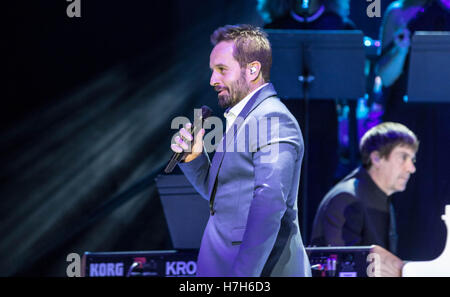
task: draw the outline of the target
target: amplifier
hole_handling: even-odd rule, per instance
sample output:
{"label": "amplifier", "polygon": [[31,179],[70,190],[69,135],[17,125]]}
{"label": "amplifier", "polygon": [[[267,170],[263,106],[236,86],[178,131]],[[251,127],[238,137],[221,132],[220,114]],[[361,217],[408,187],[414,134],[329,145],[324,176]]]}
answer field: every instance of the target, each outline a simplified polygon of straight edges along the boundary
{"label": "amplifier", "polygon": [[197,260],[198,250],[167,250],[163,251],[150,251],[116,252],[85,252],[82,261],[82,276],[87,277],[186,277],[195,276],[197,269]]}
{"label": "amplifier", "polygon": [[392,276],[397,277],[401,276],[401,270],[404,263],[400,259],[385,249],[376,245],[371,246],[319,247],[311,247],[305,248],[309,258],[313,277],[367,277]]}

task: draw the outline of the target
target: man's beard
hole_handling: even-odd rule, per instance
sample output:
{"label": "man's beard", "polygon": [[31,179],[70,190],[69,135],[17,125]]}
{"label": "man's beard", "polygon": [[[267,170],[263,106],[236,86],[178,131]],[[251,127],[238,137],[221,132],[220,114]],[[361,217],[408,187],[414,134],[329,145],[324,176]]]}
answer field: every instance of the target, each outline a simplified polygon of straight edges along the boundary
{"label": "man's beard", "polygon": [[235,105],[240,101],[246,96],[248,95],[250,89],[243,75],[241,75],[239,79],[235,82],[230,85],[230,87],[224,87],[228,94],[220,95],[218,95],[218,97],[219,105],[223,108],[233,107]]}

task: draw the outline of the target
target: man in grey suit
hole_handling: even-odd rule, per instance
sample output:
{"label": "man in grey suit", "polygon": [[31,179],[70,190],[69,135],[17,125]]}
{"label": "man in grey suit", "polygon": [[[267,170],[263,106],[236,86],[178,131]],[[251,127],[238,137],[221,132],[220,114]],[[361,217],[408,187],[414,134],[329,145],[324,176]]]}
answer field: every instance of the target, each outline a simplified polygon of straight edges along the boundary
{"label": "man in grey suit", "polygon": [[212,73],[210,83],[218,93],[219,106],[226,108],[227,131],[217,147],[211,163],[202,142],[206,130],[202,129],[193,137],[190,124],[179,130],[181,137],[177,136],[171,147],[174,152],[186,152],[184,160],[179,166],[197,191],[210,202],[211,213],[203,236],[197,264],[197,276],[311,276],[310,264],[301,237],[298,220],[297,199],[304,147],[302,135],[297,121],[276,95],[274,88],[269,82],[272,59],[270,44],[265,33],[258,28],[248,25],[227,26],[216,29],[211,38],[214,47],[210,56],[210,66]]}

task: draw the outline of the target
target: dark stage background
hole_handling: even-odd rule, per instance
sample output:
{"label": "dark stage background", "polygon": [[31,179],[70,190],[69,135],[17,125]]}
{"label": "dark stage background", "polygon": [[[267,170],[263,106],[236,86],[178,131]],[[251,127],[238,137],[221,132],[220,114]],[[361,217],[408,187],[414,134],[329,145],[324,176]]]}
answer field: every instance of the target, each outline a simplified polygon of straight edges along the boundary
{"label": "dark stage background", "polygon": [[[192,118],[194,108],[206,104],[213,108],[216,115],[224,113],[217,106],[216,94],[209,86],[209,36],[214,29],[225,24],[246,23],[262,25],[262,21],[256,11],[256,1],[221,0],[205,1],[194,0],[132,1],[81,0],[81,18],[69,18],[66,14],[67,2],[63,0],[42,0],[38,1],[17,1],[4,4],[6,17],[5,40],[2,44],[6,78],[2,94],[0,142],[1,160],[0,181],[0,276],[66,276],[66,256],[70,253],[82,254],[86,251],[130,251],[171,249],[172,245],[156,188],[153,181],[136,195],[129,197],[114,196],[145,177],[151,178],[165,165],[171,154],[169,144],[174,131],[169,128],[173,117],[183,115]],[[440,217],[449,198],[448,179],[426,180],[430,188],[439,183],[440,192],[431,194],[419,187],[409,192],[398,203],[400,257],[411,260],[425,260],[437,257],[444,247],[445,227]],[[380,19],[369,19],[366,15],[367,2],[353,0],[351,18],[366,35],[377,39]],[[322,197],[312,197],[307,210],[299,210],[313,219],[316,206]],[[427,175],[417,163],[418,172],[409,183],[417,183]],[[316,164],[317,171],[327,164]],[[383,11],[389,2],[382,0]],[[426,162],[426,156],[421,156],[418,161]],[[441,156],[448,163],[448,156]]]}

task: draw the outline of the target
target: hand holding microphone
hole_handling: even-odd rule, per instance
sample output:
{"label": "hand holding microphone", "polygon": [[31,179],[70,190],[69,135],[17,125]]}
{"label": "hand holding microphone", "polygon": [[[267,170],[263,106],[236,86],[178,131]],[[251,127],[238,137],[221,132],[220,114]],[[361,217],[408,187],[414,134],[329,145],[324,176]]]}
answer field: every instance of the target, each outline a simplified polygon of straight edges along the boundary
{"label": "hand holding microphone", "polygon": [[[175,137],[175,143],[171,144],[171,149],[176,153],[185,153],[184,160],[185,162],[189,162],[193,160],[199,156],[202,152],[203,148],[203,138],[205,131],[203,128],[198,131],[195,137],[195,140],[191,133],[192,127],[192,123],[187,123],[185,127],[180,129],[179,132],[180,135]],[[192,146],[190,145],[193,140]]]}
{"label": "hand holding microphone", "polygon": [[[187,123],[184,127],[179,130],[179,134],[174,139],[174,143],[171,144],[171,148],[174,153],[164,171],[166,173],[172,172],[176,165],[180,162],[184,160],[184,162],[189,162],[195,159],[202,153],[203,149],[203,136],[205,135],[205,131],[202,127],[205,120],[212,114],[212,110],[207,106],[202,106],[201,110],[201,114],[196,116],[194,122],[194,128],[191,123]],[[201,125],[197,125],[200,121]],[[195,138],[192,136],[195,135]]]}

